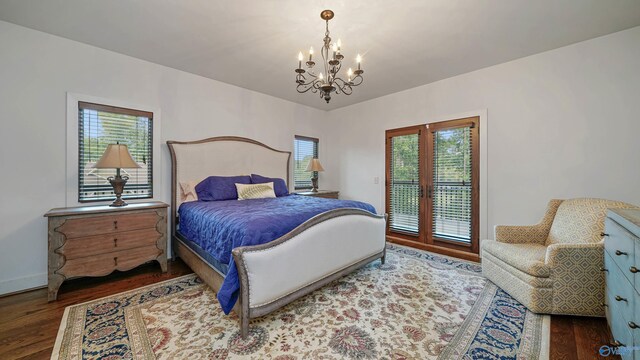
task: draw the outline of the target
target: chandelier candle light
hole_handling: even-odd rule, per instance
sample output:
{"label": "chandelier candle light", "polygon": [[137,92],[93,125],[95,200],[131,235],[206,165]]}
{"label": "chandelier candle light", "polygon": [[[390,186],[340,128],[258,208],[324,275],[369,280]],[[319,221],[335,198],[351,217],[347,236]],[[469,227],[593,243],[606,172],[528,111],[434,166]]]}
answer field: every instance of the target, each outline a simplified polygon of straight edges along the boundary
{"label": "chandelier candle light", "polygon": [[300,93],[305,93],[309,91],[313,93],[319,93],[321,98],[324,98],[328,104],[331,99],[331,93],[351,95],[353,87],[361,85],[363,81],[361,65],[362,57],[358,54],[356,58],[357,68],[354,72],[350,67],[347,72],[347,81],[338,76],[342,66],[342,61],[344,57],[341,52],[341,41],[339,40],[335,43],[331,43],[330,33],[328,27],[329,21],[335,16],[332,10],[323,10],[320,15],[322,19],[326,21],[326,29],[325,36],[323,40],[324,43],[320,51],[324,68],[324,76],[322,70],[318,73],[314,72],[313,68],[316,64],[313,60],[313,56],[314,52],[313,47],[310,47],[308,60],[306,63],[308,70],[302,69],[303,55],[301,51],[298,55],[298,68],[294,71],[297,73],[296,78],[297,85],[296,90]]}

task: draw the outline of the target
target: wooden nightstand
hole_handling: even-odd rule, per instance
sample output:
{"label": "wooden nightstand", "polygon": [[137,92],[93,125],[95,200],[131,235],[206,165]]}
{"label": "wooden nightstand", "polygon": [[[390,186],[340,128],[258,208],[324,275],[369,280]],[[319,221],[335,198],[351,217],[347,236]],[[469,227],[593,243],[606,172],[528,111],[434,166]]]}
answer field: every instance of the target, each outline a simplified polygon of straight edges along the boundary
{"label": "wooden nightstand", "polygon": [[48,220],[48,301],[55,300],[61,283],[68,279],[87,276],[105,276],[116,270],[125,271],[152,260],[158,261],[163,272],[167,272],[167,257],[166,253],[167,237],[167,204],[160,202],[148,202],[144,203],[133,203],[124,207],[88,206],[52,209],[44,215]]}
{"label": "wooden nightstand", "polygon": [[295,192],[296,195],[310,196],[326,198],[338,199],[339,197],[339,191],[327,190],[318,190],[317,192],[309,191]]}

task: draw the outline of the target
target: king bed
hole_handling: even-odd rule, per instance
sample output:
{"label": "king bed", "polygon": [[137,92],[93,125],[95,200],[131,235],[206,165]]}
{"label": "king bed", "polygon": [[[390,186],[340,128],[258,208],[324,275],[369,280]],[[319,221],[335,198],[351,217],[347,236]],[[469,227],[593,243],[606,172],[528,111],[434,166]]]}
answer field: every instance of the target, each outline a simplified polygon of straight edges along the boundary
{"label": "king bed", "polygon": [[225,314],[234,311],[239,315],[242,338],[248,336],[250,319],[265,315],[379,258],[384,262],[385,252],[385,217],[377,214],[371,205],[355,201],[326,199],[296,195],[288,195],[265,199],[210,201],[198,201],[185,194],[184,184],[197,184],[211,176],[223,177],[253,174],[289,181],[291,152],[276,150],[252,139],[226,136],[188,142],[167,141],[172,161],[172,195],[171,202],[172,254],[179,257],[214,290]]}

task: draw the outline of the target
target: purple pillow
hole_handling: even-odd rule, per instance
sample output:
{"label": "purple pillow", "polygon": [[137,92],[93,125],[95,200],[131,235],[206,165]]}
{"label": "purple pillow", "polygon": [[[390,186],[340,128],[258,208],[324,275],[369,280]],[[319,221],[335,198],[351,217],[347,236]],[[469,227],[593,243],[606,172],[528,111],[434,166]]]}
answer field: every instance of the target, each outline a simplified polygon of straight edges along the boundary
{"label": "purple pillow", "polygon": [[235,183],[246,184],[251,184],[251,177],[247,175],[248,176],[231,176],[227,177],[223,176],[210,176],[198,184],[195,188],[198,196],[198,200],[205,201],[213,201],[237,199],[238,195]]}
{"label": "purple pillow", "polygon": [[277,197],[284,196],[289,194],[288,189],[284,180],[280,178],[271,178],[265,177],[255,174],[251,174],[251,180],[252,184],[258,184],[272,182],[274,183],[274,191]]}

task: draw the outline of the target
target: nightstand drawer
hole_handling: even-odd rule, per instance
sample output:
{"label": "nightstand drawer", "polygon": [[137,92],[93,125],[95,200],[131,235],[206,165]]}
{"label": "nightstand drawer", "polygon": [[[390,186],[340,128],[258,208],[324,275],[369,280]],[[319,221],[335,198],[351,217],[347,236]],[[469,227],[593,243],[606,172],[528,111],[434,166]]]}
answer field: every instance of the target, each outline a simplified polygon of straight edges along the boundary
{"label": "nightstand drawer", "polygon": [[155,212],[145,212],[141,213],[123,214],[104,216],[95,216],[69,219],[61,226],[56,229],[57,232],[64,234],[67,239],[74,238],[85,237],[93,235],[106,234],[117,232],[123,232],[140,229],[155,228],[160,218]]}
{"label": "nightstand drawer", "polygon": [[104,276],[116,270],[126,271],[148,261],[155,260],[164,252],[154,246],[148,246],[142,247],[86,257],[67,260],[61,269],[55,272],[69,278],[79,276]]}
{"label": "nightstand drawer", "polygon": [[61,248],[55,251],[65,256],[67,260],[96,255],[134,248],[154,245],[163,235],[153,228],[138,230],[105,234],[81,238],[74,238],[67,240]]}

